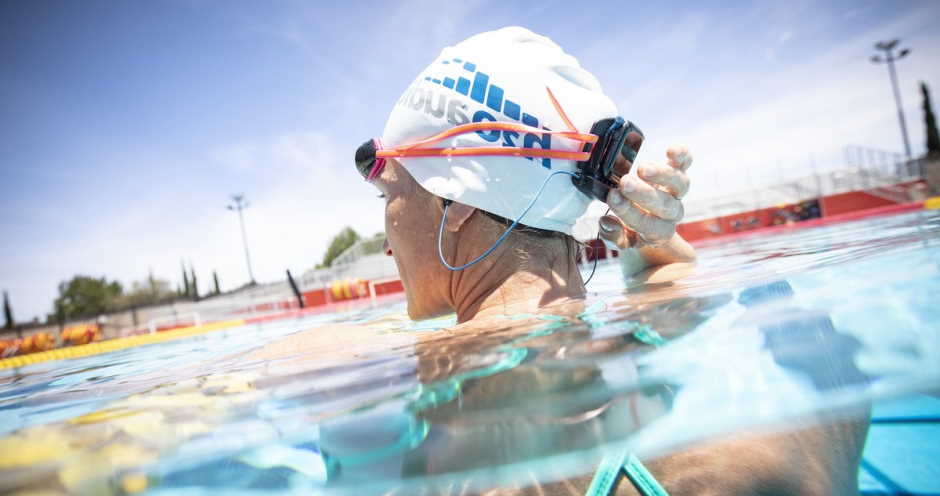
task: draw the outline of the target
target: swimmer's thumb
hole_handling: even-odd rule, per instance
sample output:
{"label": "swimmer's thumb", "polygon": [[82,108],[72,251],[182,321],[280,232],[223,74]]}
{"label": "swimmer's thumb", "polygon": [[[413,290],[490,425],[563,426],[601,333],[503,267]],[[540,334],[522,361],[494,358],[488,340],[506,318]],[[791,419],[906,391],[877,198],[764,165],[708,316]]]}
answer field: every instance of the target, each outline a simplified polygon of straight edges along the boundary
{"label": "swimmer's thumb", "polygon": [[634,233],[624,225],[620,218],[615,216],[605,215],[599,219],[599,236],[609,248],[617,250],[623,250],[629,248],[633,245]]}

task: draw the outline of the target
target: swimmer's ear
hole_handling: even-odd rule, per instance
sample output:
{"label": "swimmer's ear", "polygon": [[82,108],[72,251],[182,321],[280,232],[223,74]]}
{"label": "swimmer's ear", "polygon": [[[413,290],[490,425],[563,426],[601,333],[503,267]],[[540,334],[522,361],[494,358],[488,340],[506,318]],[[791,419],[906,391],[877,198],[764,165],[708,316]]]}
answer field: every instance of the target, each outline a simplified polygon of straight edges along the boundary
{"label": "swimmer's ear", "polygon": [[474,207],[455,202],[451,202],[447,210],[447,216],[445,224],[445,227],[448,232],[457,232],[476,210]]}

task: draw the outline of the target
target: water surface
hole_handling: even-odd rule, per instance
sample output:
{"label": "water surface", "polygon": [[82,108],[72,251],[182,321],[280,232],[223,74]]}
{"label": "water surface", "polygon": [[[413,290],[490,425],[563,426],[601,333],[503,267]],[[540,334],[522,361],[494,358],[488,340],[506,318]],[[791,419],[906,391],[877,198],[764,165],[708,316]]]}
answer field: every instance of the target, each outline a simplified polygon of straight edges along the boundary
{"label": "water surface", "polygon": [[72,360],[42,363],[0,373],[0,492],[30,489],[115,493],[135,491],[210,493],[356,493],[466,490],[533,485],[591,472],[605,453],[628,451],[643,457],[673,452],[715,436],[793,427],[802,418],[834,418],[866,408],[870,401],[938,389],[940,373],[940,213],[927,211],[747,238],[704,247],[693,273],[677,282],[624,288],[617,264],[600,265],[585,302],[539,314],[495,317],[484,324],[454,329],[453,317],[415,323],[405,317],[403,303],[357,312],[245,326],[176,341]]}

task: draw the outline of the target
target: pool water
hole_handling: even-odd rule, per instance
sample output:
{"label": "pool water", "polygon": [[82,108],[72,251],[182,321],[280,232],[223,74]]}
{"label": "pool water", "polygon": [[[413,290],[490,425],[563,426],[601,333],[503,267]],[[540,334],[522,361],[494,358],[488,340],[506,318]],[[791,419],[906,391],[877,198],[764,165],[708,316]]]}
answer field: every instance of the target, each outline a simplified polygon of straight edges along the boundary
{"label": "pool water", "polygon": [[617,264],[601,264],[589,286],[589,299],[533,315],[502,316],[455,328],[453,316],[419,323],[406,319],[403,302],[374,309],[250,325],[91,357],[37,364],[0,372],[0,492],[204,494],[267,493],[396,493],[481,492],[493,488],[530,487],[591,473],[606,454],[627,451],[645,459],[677,452],[718,437],[795,428],[808,419],[841,420],[866,411],[874,401],[873,418],[859,481],[867,494],[940,494],[936,421],[940,410],[940,290],[940,212],[924,211],[748,238],[703,247],[693,273],[673,283],[624,286]]}

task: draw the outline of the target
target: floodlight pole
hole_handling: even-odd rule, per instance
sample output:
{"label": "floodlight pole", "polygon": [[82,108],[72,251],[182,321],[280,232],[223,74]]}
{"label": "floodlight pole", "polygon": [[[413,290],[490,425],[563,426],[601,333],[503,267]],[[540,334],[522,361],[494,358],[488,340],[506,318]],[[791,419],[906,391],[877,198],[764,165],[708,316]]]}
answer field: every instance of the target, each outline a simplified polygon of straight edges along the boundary
{"label": "floodlight pole", "polygon": [[247,267],[250,279],[252,285],[256,284],[253,274],[247,240],[242,211],[247,208],[248,208],[249,204],[245,199],[243,194],[238,194],[230,196],[234,203],[227,206],[229,210],[237,211],[239,218],[244,250],[245,254]]}
{"label": "floodlight pole", "polygon": [[871,61],[877,64],[883,62],[887,64],[897,107],[901,130],[905,148],[905,152],[908,159],[912,158],[900,94],[894,62],[904,57],[910,53],[910,48],[905,48],[900,50],[896,56],[892,51],[899,43],[898,38],[887,42],[879,42],[875,44],[875,48],[884,52],[884,59],[879,55],[875,55],[871,57]]}

